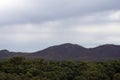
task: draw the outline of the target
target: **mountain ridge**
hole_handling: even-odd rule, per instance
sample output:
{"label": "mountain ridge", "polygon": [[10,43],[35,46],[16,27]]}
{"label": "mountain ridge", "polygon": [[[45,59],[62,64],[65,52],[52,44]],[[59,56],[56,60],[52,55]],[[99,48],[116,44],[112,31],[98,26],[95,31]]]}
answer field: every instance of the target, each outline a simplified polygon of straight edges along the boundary
{"label": "mountain ridge", "polygon": [[99,60],[109,60],[120,59],[120,45],[108,44],[101,45],[93,48],[86,48],[77,44],[65,43],[66,44],[57,45],[49,47],[45,49],[39,51],[33,52],[29,54],[21,52],[11,52],[7,50],[0,50],[0,60],[1,58],[4,59],[18,56],[21,56],[32,59],[33,58],[41,58],[49,60],[96,60],[94,61]]}

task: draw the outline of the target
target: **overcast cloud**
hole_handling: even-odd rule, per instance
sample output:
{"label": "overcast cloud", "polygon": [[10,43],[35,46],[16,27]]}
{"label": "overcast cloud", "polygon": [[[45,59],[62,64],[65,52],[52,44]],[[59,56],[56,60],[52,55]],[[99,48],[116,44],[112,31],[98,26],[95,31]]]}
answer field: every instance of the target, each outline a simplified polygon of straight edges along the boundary
{"label": "overcast cloud", "polygon": [[81,45],[87,47],[92,47],[97,46],[103,44],[116,44],[120,45],[120,16],[120,4],[119,6],[120,1],[118,0],[1,0],[0,3],[0,49],[7,49],[13,51],[35,51],[40,50],[53,45],[65,43],[72,43]]}

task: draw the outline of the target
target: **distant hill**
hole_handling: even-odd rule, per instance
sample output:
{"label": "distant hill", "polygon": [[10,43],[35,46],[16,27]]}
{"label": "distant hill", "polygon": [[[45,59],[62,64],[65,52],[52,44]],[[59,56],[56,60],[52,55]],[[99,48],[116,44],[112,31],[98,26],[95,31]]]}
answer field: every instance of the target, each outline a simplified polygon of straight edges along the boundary
{"label": "distant hill", "polygon": [[0,59],[4,59],[13,57],[18,56],[24,56],[24,57],[32,59],[33,58],[43,58],[49,60],[90,60],[88,61],[92,60],[96,61],[97,59],[97,61],[106,60],[111,60],[120,59],[120,45],[116,45],[110,44],[103,45],[93,48],[85,48],[76,44],[66,43],[67,44],[58,45],[49,47],[43,50],[35,52],[28,54],[29,53],[15,52],[10,52],[7,50],[1,50],[0,53]]}
{"label": "distant hill", "polygon": [[27,53],[17,52],[11,52],[7,50],[0,50],[0,59],[7,59],[12,57],[16,57],[19,56],[24,57],[28,55]]}

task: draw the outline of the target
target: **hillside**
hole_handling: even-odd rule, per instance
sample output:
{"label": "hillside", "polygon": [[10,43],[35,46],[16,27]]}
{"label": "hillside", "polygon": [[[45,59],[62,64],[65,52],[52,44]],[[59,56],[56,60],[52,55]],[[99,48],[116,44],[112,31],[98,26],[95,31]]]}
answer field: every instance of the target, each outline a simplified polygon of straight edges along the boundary
{"label": "hillside", "polygon": [[15,52],[10,52],[7,50],[1,50],[0,53],[0,58],[3,59],[4,59],[16,56],[23,56],[27,58],[43,58],[49,60],[109,60],[120,59],[120,47],[119,45],[115,45],[109,44],[103,45],[93,48],[85,48],[76,44],[65,43],[67,44],[58,45],[49,47],[43,50],[31,53],[30,54],[26,53],[18,52],[19,53]]}

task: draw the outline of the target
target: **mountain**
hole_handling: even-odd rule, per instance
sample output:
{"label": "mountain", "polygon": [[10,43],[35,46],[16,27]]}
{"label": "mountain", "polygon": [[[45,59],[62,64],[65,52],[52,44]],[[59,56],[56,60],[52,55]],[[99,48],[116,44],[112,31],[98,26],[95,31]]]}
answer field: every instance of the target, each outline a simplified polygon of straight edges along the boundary
{"label": "mountain", "polygon": [[120,59],[120,47],[119,45],[115,45],[109,44],[103,45],[93,48],[85,48],[76,44],[73,44],[68,43],[60,45],[50,47],[41,51],[36,52],[32,54],[33,56],[38,57],[39,57],[51,60],[109,60],[116,59]]}
{"label": "mountain", "polygon": [[18,56],[24,56],[24,57],[32,59],[33,58],[43,58],[49,60],[90,60],[88,61],[93,60],[98,61],[98,60],[102,61],[100,60],[111,60],[120,59],[120,45],[116,45],[110,44],[103,45],[93,48],[87,48],[80,46],[76,44],[66,43],[67,44],[58,45],[49,47],[43,50],[35,52],[28,54],[29,53],[14,52],[10,52],[7,50],[1,50],[0,53],[0,59],[4,59],[13,57]]}
{"label": "mountain", "polygon": [[120,59],[120,45],[107,44],[105,45],[99,46],[95,48],[90,49],[90,50],[93,54],[95,58],[96,57],[98,59],[103,60],[116,59]]}
{"label": "mountain", "polygon": [[0,50],[0,59],[7,59],[13,57],[21,56],[22,57],[23,56],[24,57],[28,55],[27,53],[17,52],[11,52],[7,50]]}
{"label": "mountain", "polygon": [[78,56],[84,56],[87,52],[88,54],[88,49],[85,48],[81,46],[74,44],[67,43],[65,44],[59,45],[50,47],[41,51],[39,51],[32,54],[35,56],[39,56],[46,59],[55,60],[66,60],[67,59],[68,60],[77,59]]}
{"label": "mountain", "polygon": [[7,50],[0,50],[0,59],[8,58],[10,55],[10,57],[13,56],[9,54],[11,53]]}

